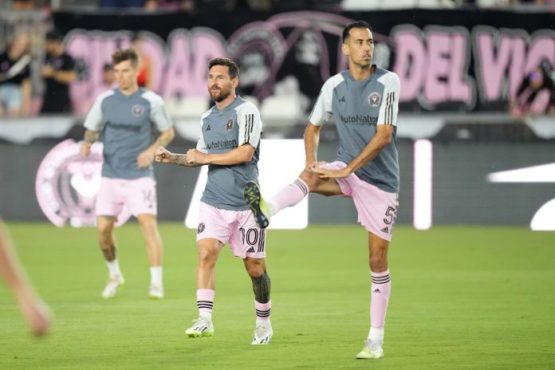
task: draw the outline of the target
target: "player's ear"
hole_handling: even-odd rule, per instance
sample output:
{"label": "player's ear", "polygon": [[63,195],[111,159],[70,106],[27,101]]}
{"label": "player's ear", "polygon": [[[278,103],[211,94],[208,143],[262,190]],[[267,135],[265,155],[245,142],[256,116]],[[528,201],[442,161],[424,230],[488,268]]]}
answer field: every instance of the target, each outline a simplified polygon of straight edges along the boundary
{"label": "player's ear", "polygon": [[233,88],[237,88],[239,84],[239,77],[234,77],[236,78],[232,78],[232,80],[231,80]]}
{"label": "player's ear", "polygon": [[347,44],[347,43],[343,42],[345,43],[342,43],[342,52],[345,56],[349,56],[349,48]]}

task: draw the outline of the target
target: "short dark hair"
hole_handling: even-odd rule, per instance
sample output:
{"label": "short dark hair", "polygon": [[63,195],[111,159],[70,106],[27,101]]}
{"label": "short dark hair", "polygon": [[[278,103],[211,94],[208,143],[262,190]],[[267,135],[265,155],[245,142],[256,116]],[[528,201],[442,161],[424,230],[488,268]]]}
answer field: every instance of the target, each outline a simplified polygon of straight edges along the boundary
{"label": "short dark hair", "polygon": [[129,60],[133,66],[133,67],[137,68],[139,63],[139,57],[137,53],[134,49],[130,48],[126,49],[122,49],[115,51],[112,55],[112,65],[114,66],[124,61]]}
{"label": "short dark hair", "polygon": [[237,78],[239,75],[239,68],[237,64],[232,59],[228,58],[215,58],[209,61],[209,70],[214,66],[219,65],[228,67],[230,77],[233,78]]}
{"label": "short dark hair", "polygon": [[62,35],[59,31],[55,30],[52,30],[48,32],[45,37],[46,41],[57,41],[61,42],[63,40],[63,36]]}
{"label": "short dark hair", "polygon": [[354,28],[366,28],[372,31],[372,29],[370,25],[365,21],[361,20],[357,20],[347,25],[346,26],[343,31],[342,36],[342,41],[344,44],[347,40],[349,36],[350,30]]}

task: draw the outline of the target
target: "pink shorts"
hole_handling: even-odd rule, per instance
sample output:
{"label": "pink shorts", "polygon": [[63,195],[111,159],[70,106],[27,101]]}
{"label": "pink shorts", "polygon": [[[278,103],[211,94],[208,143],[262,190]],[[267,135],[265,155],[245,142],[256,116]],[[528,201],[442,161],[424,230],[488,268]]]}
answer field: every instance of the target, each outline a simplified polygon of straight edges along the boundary
{"label": "pink shorts", "polygon": [[199,212],[199,222],[197,230],[197,241],[209,238],[218,240],[223,244],[229,244],[234,255],[243,259],[247,257],[261,259],[266,257],[265,244],[265,230],[258,227],[250,210],[238,211],[219,209],[200,201]]}
{"label": "pink shorts", "polygon": [[[345,178],[336,179],[340,187],[343,194],[352,198],[358,215],[358,222],[370,232],[390,242],[392,235],[392,230],[397,217],[398,199],[398,194],[384,191],[373,185],[360,179],[356,174],[353,173]],[[330,169],[340,169],[346,167],[346,164],[340,161],[336,161],[331,163],[325,163],[322,167]]]}
{"label": "pink shorts", "polygon": [[131,180],[102,177],[100,189],[97,195],[96,206],[95,210],[97,216],[119,216],[124,208],[135,217],[141,214],[150,214],[157,215],[157,209],[156,182],[152,177],[144,177],[137,179]]}

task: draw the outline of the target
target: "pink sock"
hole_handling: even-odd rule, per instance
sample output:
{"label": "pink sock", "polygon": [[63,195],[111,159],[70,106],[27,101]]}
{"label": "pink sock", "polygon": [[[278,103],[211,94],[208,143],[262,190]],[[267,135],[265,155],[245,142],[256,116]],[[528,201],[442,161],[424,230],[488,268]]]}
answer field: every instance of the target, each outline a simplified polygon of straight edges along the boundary
{"label": "pink sock", "polygon": [[269,320],[270,316],[271,306],[271,301],[270,301],[266,303],[260,303],[255,300],[255,302],[256,316],[257,320]]}
{"label": "pink sock", "polygon": [[211,318],[215,293],[214,289],[197,289],[196,295],[197,301],[197,305],[199,312],[199,316]]}
{"label": "pink sock", "polygon": [[389,270],[377,273],[372,272],[371,275],[372,279],[370,312],[371,318],[371,327],[376,328],[384,328],[385,320],[390,294],[391,284],[390,279]]}
{"label": "pink sock", "polygon": [[274,196],[269,202],[270,212],[271,216],[277,213],[281,210],[288,207],[294,206],[300,202],[308,195],[309,191],[308,185],[302,180],[299,177],[297,180],[283,188],[277,193]]}

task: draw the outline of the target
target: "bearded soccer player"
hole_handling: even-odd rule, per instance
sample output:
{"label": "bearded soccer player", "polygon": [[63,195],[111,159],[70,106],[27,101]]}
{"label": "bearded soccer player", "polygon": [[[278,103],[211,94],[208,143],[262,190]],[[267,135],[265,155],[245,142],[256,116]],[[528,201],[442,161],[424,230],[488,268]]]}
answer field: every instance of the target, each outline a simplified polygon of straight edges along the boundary
{"label": "bearded soccer player", "polygon": [[252,345],[268,345],[273,334],[270,318],[271,303],[270,298],[270,278],[266,269],[265,231],[257,225],[247,203],[243,198],[243,187],[250,181],[258,182],[258,169],[259,147],[262,124],[258,109],[251,103],[236,95],[236,89],[239,83],[239,69],[234,61],[226,58],[217,58],[209,61],[208,82],[208,91],[216,104],[201,116],[201,135],[196,148],[188,150],[186,154],[174,154],[161,147],[155,160],[164,163],[171,163],[190,167],[208,165],[208,180],[201,199],[197,237],[198,256],[196,297],[199,315],[191,327],[186,330],[187,335],[194,338],[212,336],[214,332],[212,315],[215,293],[215,266],[220,252],[225,244],[229,244],[234,255],[242,259],[246,270],[252,281],[255,303],[256,321]]}
{"label": "bearded soccer player", "polygon": [[[156,184],[153,174],[152,164],[157,149],[170,143],[174,136],[174,130],[161,97],[151,91],[138,87],[137,79],[139,60],[137,53],[132,49],[117,50],[112,57],[114,71],[118,88],[102,93],[96,100],[86,118],[84,125],[86,129],[81,150],[83,156],[89,156],[92,144],[101,137],[103,144],[103,158],[101,186],[97,196],[96,209],[99,244],[107,264],[109,275],[109,281],[102,293],[102,297],[107,298],[115,297],[124,280],[116,254],[116,242],[114,234],[114,226],[124,206],[137,218],[146,243],[146,248],[149,261],[151,278],[149,292],[150,298],[161,299],[164,295],[162,272],[162,258],[163,246],[157,223],[157,205]],[[160,133],[153,141],[152,123]]]}
{"label": "bearded soccer player", "polygon": [[[398,208],[399,174],[398,155],[396,141],[396,127],[400,82],[396,74],[372,64],[374,45],[373,35],[370,27],[365,21],[357,21],[346,26],[343,32],[342,52],[347,57],[349,69],[329,78],[324,84],[310,117],[304,136],[305,150],[305,168],[297,180],[280,191],[266,203],[261,197],[260,190],[254,182],[246,185],[244,193],[259,225],[267,227],[271,216],[284,208],[296,205],[310,192],[326,195],[343,195],[352,198],[358,214],[358,221],[368,232],[369,262],[371,273],[370,331],[364,346],[355,358],[372,359],[383,357],[384,326],[391,286],[387,255]],[[318,162],[317,157],[320,129],[325,122],[335,122],[339,135],[339,148],[336,161],[330,163]]]}

